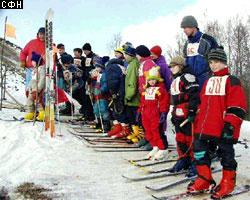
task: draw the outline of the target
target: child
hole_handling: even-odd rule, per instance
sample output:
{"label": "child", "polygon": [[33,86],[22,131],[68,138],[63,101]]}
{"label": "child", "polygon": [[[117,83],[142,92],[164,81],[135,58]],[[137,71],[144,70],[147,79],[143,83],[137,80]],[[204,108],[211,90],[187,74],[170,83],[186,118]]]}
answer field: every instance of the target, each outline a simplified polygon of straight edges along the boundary
{"label": "child", "polygon": [[[188,169],[186,176],[190,177],[196,175],[196,172],[193,160],[193,140],[192,129],[194,118],[196,114],[197,108],[199,101],[199,86],[194,76],[186,72],[185,62],[183,57],[177,56],[172,59],[169,65],[173,75],[174,80],[173,81],[170,88],[173,103],[172,122],[175,127],[176,135],[177,150],[178,154],[178,160],[171,170],[171,172],[178,172],[182,170]],[[186,119],[186,123],[184,122]]]}
{"label": "child", "polygon": [[159,83],[163,81],[160,77],[159,67],[152,67],[148,72],[146,76],[147,83],[144,91],[141,96],[140,105],[138,110],[142,117],[142,123],[145,130],[145,137],[148,142],[152,145],[153,149],[147,156],[147,159],[158,160],[165,158],[167,151],[168,144],[166,137],[163,133],[160,133],[160,124],[165,122],[169,108],[169,95],[166,90],[163,83]]}
{"label": "child", "polygon": [[36,114],[35,105],[36,104],[37,104],[37,108],[36,108],[39,113],[37,117],[35,118],[39,121],[43,121],[44,119],[44,105],[42,99],[43,101],[43,91],[45,87],[45,67],[43,64],[44,62],[41,56],[42,55],[37,54],[34,52],[32,52],[32,56],[31,59],[34,69],[32,73],[32,78],[29,84],[29,92],[27,100],[27,107],[28,113],[25,114],[24,119],[27,120],[33,120]]}
{"label": "child", "polygon": [[215,185],[210,168],[211,162],[208,152],[210,141],[216,141],[218,148],[218,154],[221,159],[221,164],[223,168],[223,173],[221,181],[213,190],[211,198],[216,199],[220,199],[232,192],[234,190],[236,178],[236,173],[237,163],[235,159],[235,155],[233,145],[237,143],[239,136],[240,128],[244,117],[246,113],[246,98],[242,87],[240,81],[237,77],[230,75],[227,65],[227,57],[225,52],[222,48],[212,49],[208,56],[209,65],[214,75],[205,82],[201,92],[201,102],[195,123],[195,130],[194,153],[198,175],[194,182],[189,184],[187,190],[190,193],[194,193],[204,191]]}

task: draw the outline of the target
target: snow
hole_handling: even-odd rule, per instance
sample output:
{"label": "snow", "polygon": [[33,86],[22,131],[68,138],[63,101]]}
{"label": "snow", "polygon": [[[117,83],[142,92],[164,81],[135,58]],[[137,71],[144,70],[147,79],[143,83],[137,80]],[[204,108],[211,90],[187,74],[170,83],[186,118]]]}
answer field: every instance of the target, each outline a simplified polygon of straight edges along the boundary
{"label": "snow", "polygon": [[[114,199],[123,200],[127,200],[131,199],[142,200],[152,199],[151,194],[161,195],[166,194],[173,194],[186,189],[186,183],[168,191],[157,193],[145,189],[145,185],[159,184],[176,180],[176,177],[163,178],[138,182],[131,182],[124,179],[121,175],[126,174],[134,175],[139,174],[144,174],[143,170],[140,170],[123,159],[143,158],[147,152],[111,153],[107,153],[97,152],[92,149],[85,146],[84,143],[66,131],[69,125],[61,123],[59,128],[57,123],[57,134],[55,138],[50,138],[49,134],[45,134],[43,124],[38,122],[33,127],[33,123],[17,122],[8,122],[0,120],[0,145],[1,149],[0,154],[0,187],[5,186],[10,193],[12,199],[22,199],[14,193],[15,188],[20,184],[24,182],[33,182],[46,188],[52,189],[51,195],[53,195],[55,199],[78,200],[84,199],[89,200],[110,200]],[[239,164],[237,183],[250,183],[249,149],[244,149],[242,145],[236,145],[236,155],[242,155],[238,158]],[[24,87],[21,83],[24,80],[14,76],[9,76],[8,89],[19,101],[25,104]],[[13,109],[3,109],[0,113],[1,119],[10,119],[14,116],[20,117],[25,114]],[[241,131],[241,139],[245,139],[250,140],[249,129],[250,131],[250,122],[244,121]],[[240,200],[246,200],[250,198],[249,193],[236,197]],[[168,126],[170,143],[174,142],[174,135]],[[150,167],[152,168],[167,168],[173,163]],[[216,175],[215,177],[217,181],[220,176]],[[191,199],[199,199],[197,196]],[[17,87],[20,90],[16,91]]]}

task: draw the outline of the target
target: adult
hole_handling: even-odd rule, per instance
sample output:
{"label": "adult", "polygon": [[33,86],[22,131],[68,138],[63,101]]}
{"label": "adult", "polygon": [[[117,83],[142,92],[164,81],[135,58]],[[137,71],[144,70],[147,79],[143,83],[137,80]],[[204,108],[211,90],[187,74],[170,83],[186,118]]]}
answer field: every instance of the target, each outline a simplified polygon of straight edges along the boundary
{"label": "adult", "polygon": [[218,47],[218,45],[215,39],[211,36],[207,34],[201,32],[198,27],[198,23],[196,19],[192,16],[186,16],[182,19],[181,24],[181,28],[183,28],[184,32],[188,38],[184,46],[184,50],[183,51],[186,62],[187,67],[190,73],[196,76],[196,77],[198,81],[200,91],[205,81],[210,77],[211,71],[209,67],[209,65],[206,58],[211,49],[214,49]]}
{"label": "adult", "polygon": [[32,77],[32,70],[33,68],[31,59],[32,57],[32,52],[36,52],[34,53],[41,55],[44,59],[45,51],[45,29],[46,28],[43,27],[39,28],[36,39],[34,39],[27,43],[20,53],[20,67],[25,68],[26,72],[26,89],[25,87],[26,92],[26,96],[28,96],[28,90],[29,82],[31,81]]}
{"label": "adult", "polygon": [[150,49],[151,55],[153,59],[153,60],[156,64],[156,65],[160,67],[160,72],[161,76],[164,80],[165,87],[167,91],[169,91],[172,80],[172,74],[169,68],[165,58],[162,54],[162,50],[160,46],[156,45],[157,46],[154,46]]}

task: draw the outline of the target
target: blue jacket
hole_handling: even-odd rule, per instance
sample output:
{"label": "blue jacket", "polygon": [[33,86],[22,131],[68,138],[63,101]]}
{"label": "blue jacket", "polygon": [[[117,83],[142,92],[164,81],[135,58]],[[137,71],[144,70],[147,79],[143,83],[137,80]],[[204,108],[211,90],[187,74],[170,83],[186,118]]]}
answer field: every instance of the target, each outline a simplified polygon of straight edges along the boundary
{"label": "blue jacket", "polygon": [[[193,37],[189,37],[187,41],[184,46],[184,56],[186,59],[186,63],[188,71],[192,74],[195,75],[198,80],[198,82],[201,89],[202,86],[206,79],[207,80],[210,75],[210,68],[206,58],[211,49],[217,48],[219,46],[218,45],[215,39],[211,36],[198,31]],[[196,44],[196,49],[195,47]]]}

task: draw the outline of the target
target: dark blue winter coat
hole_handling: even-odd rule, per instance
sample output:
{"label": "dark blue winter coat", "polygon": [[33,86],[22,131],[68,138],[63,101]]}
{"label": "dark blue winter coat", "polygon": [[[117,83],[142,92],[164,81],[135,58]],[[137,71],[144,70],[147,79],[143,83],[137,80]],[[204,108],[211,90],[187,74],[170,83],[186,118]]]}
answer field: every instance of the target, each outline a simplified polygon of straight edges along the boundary
{"label": "dark blue winter coat", "polygon": [[[188,39],[184,47],[184,56],[186,59],[186,63],[188,71],[192,74],[195,75],[198,80],[199,86],[201,90],[201,88],[205,81],[209,78],[210,74],[210,68],[206,58],[210,50],[218,47],[218,45],[215,39],[211,36],[198,31],[193,37],[188,37]],[[196,49],[195,47],[196,44]]]}

